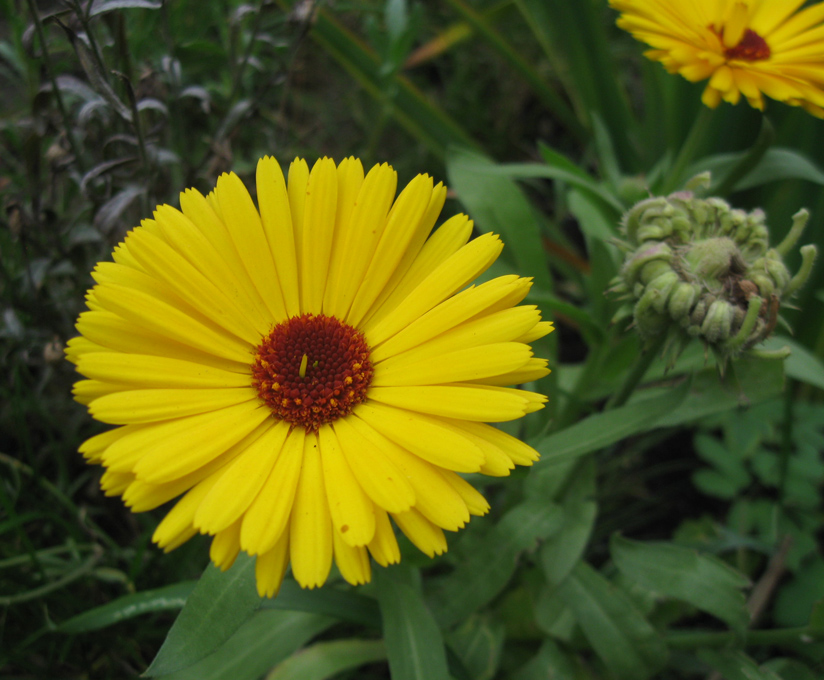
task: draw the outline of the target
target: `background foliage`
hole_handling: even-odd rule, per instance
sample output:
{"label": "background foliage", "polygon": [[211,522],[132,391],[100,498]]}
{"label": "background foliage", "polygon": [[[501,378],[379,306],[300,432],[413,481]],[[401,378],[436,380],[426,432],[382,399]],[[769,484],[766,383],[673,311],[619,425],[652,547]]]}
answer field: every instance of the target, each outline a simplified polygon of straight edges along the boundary
{"label": "background foliage", "polygon": [[[495,678],[815,678],[824,668],[824,561],[821,550],[824,425],[824,268],[820,267],[786,316],[790,326],[770,346],[794,348],[787,362],[741,359],[725,383],[693,345],[669,372],[656,360],[630,401],[612,400],[641,353],[637,339],[613,318],[619,304],[603,295],[621,262],[613,242],[622,210],[649,192],[670,192],[699,170],[713,169],[716,189],[739,207],[764,207],[777,244],[801,205],[813,211],[804,242],[824,243],[824,133],[822,123],[800,110],[771,103],[766,117],[742,105],[700,115],[700,89],[641,58],[641,47],[614,27],[614,15],[603,1],[363,2],[137,0],[0,0],[0,157],[2,317],[0,328],[0,666],[5,676],[118,678],[149,674],[169,678],[362,678],[488,680]],[[358,155],[366,164],[390,160],[404,183],[419,171],[446,178],[452,190],[445,213],[467,210],[481,231],[500,232],[508,247],[490,276],[515,271],[535,278],[530,298],[559,328],[536,352],[551,357],[552,375],[535,388],[550,393],[550,407],[509,429],[540,449],[543,461],[506,479],[478,478],[494,509],[450,540],[450,552],[433,562],[406,546],[401,566],[377,572],[371,585],[353,590],[339,580],[318,591],[303,591],[288,578],[278,599],[263,602],[254,594],[252,560],[241,560],[225,575],[208,566],[207,544],[197,538],[166,557],[149,543],[157,514],[133,515],[98,490],[99,469],[87,468],[75,448],[100,428],[69,397],[74,374],[61,356],[97,262],[158,203],[177,205],[177,192],[190,185],[205,191],[230,167],[246,179],[264,153],[279,158]]]}

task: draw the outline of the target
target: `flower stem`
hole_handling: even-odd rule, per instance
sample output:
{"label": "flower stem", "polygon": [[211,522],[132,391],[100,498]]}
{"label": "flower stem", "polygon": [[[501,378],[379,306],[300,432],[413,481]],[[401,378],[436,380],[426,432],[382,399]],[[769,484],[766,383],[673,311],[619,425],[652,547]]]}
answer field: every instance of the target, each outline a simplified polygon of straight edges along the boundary
{"label": "flower stem", "polygon": [[677,188],[682,184],[687,168],[694,158],[701,145],[705,140],[712,117],[712,110],[702,105],[681,148],[664,184],[663,193],[668,194]]}
{"label": "flower stem", "polygon": [[610,410],[624,405],[627,401],[643,378],[652,362],[662,349],[667,337],[667,333],[661,333],[653,342],[653,344],[643,350],[637,361],[625,379],[619,390],[609,399],[604,410]]}

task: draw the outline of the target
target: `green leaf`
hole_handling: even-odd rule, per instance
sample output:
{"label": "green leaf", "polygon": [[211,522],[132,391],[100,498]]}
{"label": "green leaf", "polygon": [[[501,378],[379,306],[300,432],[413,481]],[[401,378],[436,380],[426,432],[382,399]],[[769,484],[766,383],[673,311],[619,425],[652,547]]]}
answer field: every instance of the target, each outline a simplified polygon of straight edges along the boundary
{"label": "green leaf", "polygon": [[329,585],[323,588],[313,590],[303,589],[293,578],[285,578],[277,597],[264,599],[260,606],[265,609],[280,609],[321,614],[377,629],[381,629],[381,618],[378,603],[372,598],[353,591],[337,589]]}
{"label": "green leaf", "polygon": [[610,411],[593,415],[559,432],[552,434],[536,443],[535,447],[541,454],[541,460],[532,467],[526,482],[526,493],[537,499],[543,496],[542,485],[553,477],[552,466],[589,454],[632,435],[649,430],[658,425],[660,420],[679,406],[689,392],[689,383],[685,382],[680,387],[663,390],[653,399],[644,399]]}
{"label": "green leaf", "polygon": [[540,550],[540,558],[544,574],[550,583],[558,584],[566,578],[580,559],[589,540],[597,513],[597,504],[593,501],[564,505],[565,515],[565,522],[561,530],[547,540]]}
{"label": "green leaf", "polygon": [[225,572],[210,564],[195,587],[154,660],[144,675],[149,676],[166,675],[190,666],[210,654],[224,643],[250,618],[261,602],[255,587],[255,559],[241,552],[232,568]]}
{"label": "green leaf", "polygon": [[820,680],[820,676],[815,674],[808,666],[796,660],[788,658],[777,658],[767,661],[762,667],[762,669],[771,671],[784,680]]}
{"label": "green leaf", "polygon": [[[768,360],[743,356],[734,363],[737,386],[730,379],[725,383],[720,380],[717,370],[713,367],[696,374],[688,394],[681,404],[659,420],[657,424],[661,427],[668,427],[682,425],[709,415],[717,414],[727,410],[751,404],[758,403],[781,393],[784,387],[784,362],[780,360]],[[656,398],[664,398],[671,388],[655,388],[644,391]],[[633,398],[629,405],[637,403]]]}
{"label": "green leaf", "polygon": [[317,635],[335,624],[335,620],[315,614],[270,610],[256,612],[221,646],[213,653],[192,666],[171,674],[162,676],[164,680],[255,680],[291,655]]}
{"label": "green leaf", "polygon": [[495,171],[495,163],[479,153],[459,148],[450,148],[446,161],[449,182],[470,215],[482,231],[493,231],[500,234],[507,248],[512,252],[517,267],[522,275],[533,276],[538,289],[548,290],[552,288],[541,238],[540,229],[535,213],[521,190],[514,181]]}
{"label": "green leaf", "polygon": [[[756,167],[735,184],[734,191],[741,191],[777,181],[791,179],[800,179],[824,186],[824,172],[806,157],[797,151],[787,148],[774,147],[768,150]],[[693,166],[697,171],[710,170],[714,175],[723,176],[739,163],[750,151],[745,151],[740,153],[716,155],[702,160]]]}
{"label": "green leaf", "polygon": [[749,585],[749,580],[717,557],[699,553],[694,550],[668,543],[648,543],[630,540],[615,534],[611,541],[611,554],[616,566],[626,577],[648,590],[663,596],[683,601],[726,622],[732,628],[743,631],[751,621],[742,589]]}
{"label": "green leaf", "polygon": [[804,346],[785,336],[777,336],[767,340],[761,347],[767,350],[778,350],[786,346],[790,347],[792,353],[784,362],[784,366],[787,376],[794,379],[814,386],[824,390],[824,363],[821,358],[812,353]]}
{"label": "green leaf", "polygon": [[324,680],[366,664],[386,660],[386,650],[382,641],[352,639],[320,642],[297,653],[283,661],[266,676],[266,680]]}
{"label": "green leaf", "polygon": [[506,636],[505,625],[499,621],[493,620],[487,617],[471,616],[457,629],[448,638],[451,649],[457,654],[472,680],[492,680],[498,670]]}
{"label": "green leaf", "polygon": [[538,541],[545,539],[559,529],[563,520],[563,514],[560,507],[544,499],[525,502],[509,510],[472,553],[471,558],[459,564],[453,572],[439,583],[436,596],[430,599],[437,620],[445,627],[450,627],[490,601],[505,588],[515,571],[520,553],[537,547]]}
{"label": "green leaf", "polygon": [[558,596],[570,608],[588,641],[614,677],[630,680],[640,680],[650,677],[666,664],[667,652],[665,645],[629,597],[586,563],[579,561],[574,570],[557,589]]}
{"label": "green leaf", "polygon": [[383,620],[384,639],[392,680],[449,680],[443,637],[440,630],[418,589],[411,584],[412,576],[409,568],[399,565],[390,568],[377,570],[374,575],[377,594]]}
{"label": "green leaf", "polygon": [[71,618],[57,626],[57,632],[76,634],[104,628],[124,620],[147,613],[168,610],[181,609],[195,586],[196,581],[187,581],[156,589],[149,590],[124,596],[106,604],[89,610]]}
{"label": "green leaf", "polygon": [[160,0],[95,0],[89,12],[89,17],[92,17],[116,10],[132,8],[157,9],[161,9],[162,3]]}
{"label": "green leaf", "polygon": [[539,651],[532,659],[510,676],[512,680],[574,680],[578,678],[588,677],[578,673],[573,660],[551,639],[545,639]]}
{"label": "green leaf", "polygon": [[703,649],[698,651],[698,657],[722,675],[725,680],[782,680],[779,676],[767,668],[761,667],[751,658],[739,650],[725,650]]}

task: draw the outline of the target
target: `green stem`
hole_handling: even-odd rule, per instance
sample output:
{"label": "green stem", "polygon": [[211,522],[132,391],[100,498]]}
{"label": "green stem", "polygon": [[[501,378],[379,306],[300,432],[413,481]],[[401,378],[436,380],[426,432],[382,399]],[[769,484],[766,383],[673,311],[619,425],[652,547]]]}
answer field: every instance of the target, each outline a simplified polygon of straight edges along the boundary
{"label": "green stem", "polygon": [[800,643],[808,644],[813,640],[819,640],[824,639],[824,633],[813,630],[806,626],[793,628],[749,631],[742,634],[734,631],[714,632],[670,632],[665,638],[667,646],[671,649],[693,649],[703,647],[722,647],[737,643],[749,646],[793,645]]}
{"label": "green stem", "polygon": [[663,193],[668,194],[680,186],[684,180],[687,168],[705,141],[712,117],[712,110],[702,105],[681,148],[664,184]]}
{"label": "green stem", "polygon": [[648,369],[661,350],[667,338],[667,333],[661,333],[647,349],[643,350],[640,356],[618,391],[609,400],[606,405],[605,410],[609,410],[623,406],[628,400],[646,373]]}

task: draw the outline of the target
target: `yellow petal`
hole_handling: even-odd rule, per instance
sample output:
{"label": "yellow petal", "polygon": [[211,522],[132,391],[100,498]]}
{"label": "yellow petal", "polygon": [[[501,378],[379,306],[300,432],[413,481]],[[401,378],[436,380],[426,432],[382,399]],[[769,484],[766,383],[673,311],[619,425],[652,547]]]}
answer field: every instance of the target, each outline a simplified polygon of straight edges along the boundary
{"label": "yellow petal", "polygon": [[352,419],[353,426],[366,438],[383,450],[392,461],[400,468],[414,490],[415,498],[415,508],[428,519],[444,529],[455,531],[464,526],[469,519],[469,513],[461,497],[449,483],[442,477],[438,468],[405,450],[382,436],[359,419]]}
{"label": "yellow petal", "polygon": [[532,358],[532,352],[529,346],[521,343],[496,343],[451,352],[419,361],[407,363],[402,357],[391,357],[375,367],[373,386],[425,385],[476,380],[511,372],[522,367]]}
{"label": "yellow petal", "polygon": [[228,570],[232,565],[237,557],[240,548],[239,545],[240,521],[239,520],[217,534],[212,541],[210,548],[210,558],[215,565],[222,571]]}
{"label": "yellow petal", "polygon": [[335,421],[332,426],[343,453],[355,477],[366,494],[379,506],[390,511],[401,511],[409,509],[415,502],[414,491],[398,466],[390,460],[386,453],[362,435],[360,431],[354,427],[351,416]]}
{"label": "yellow petal", "polygon": [[109,283],[96,286],[96,296],[102,306],[136,326],[183,344],[222,358],[242,363],[250,363],[252,347],[247,343],[229,334],[214,327],[210,327],[181,311],[175,306],[132,287]]}
{"label": "yellow petal", "polygon": [[477,472],[484,461],[484,455],[477,446],[442,420],[404,410],[368,400],[355,408],[354,414],[363,420],[388,439],[411,452],[440,467],[458,472]]}
{"label": "yellow petal", "polygon": [[485,422],[502,422],[519,418],[524,415],[527,402],[524,398],[514,395],[498,393],[494,394],[468,386],[439,386],[369,387],[369,398],[382,403],[399,408],[439,416]]}
{"label": "yellow petal", "polygon": [[262,554],[257,556],[255,567],[257,590],[260,597],[275,597],[279,592],[289,561],[289,530],[283,532],[280,538],[272,549]]}
{"label": "yellow petal", "polygon": [[242,549],[251,554],[261,554],[272,550],[288,526],[303,461],[305,431],[301,428],[295,428],[289,435],[266,481],[257,496],[246,511],[241,529],[240,543]]}
{"label": "yellow petal", "polygon": [[501,449],[510,457],[515,464],[520,465],[530,466],[540,458],[540,454],[534,449],[520,440],[490,425],[463,421],[451,421],[453,426],[487,440]]}
{"label": "yellow petal", "polygon": [[288,195],[282,171],[278,163],[274,158],[267,156],[258,161],[256,178],[257,194],[261,220],[281,286],[287,313],[290,317],[300,315],[298,272],[295,241]]}
{"label": "yellow petal", "polygon": [[302,280],[300,269],[302,261],[302,235],[304,224],[305,207],[309,177],[309,169],[305,160],[297,158],[290,164],[287,181],[287,192],[289,201],[296,252],[296,261],[298,265],[298,281]]}
{"label": "yellow petal", "polygon": [[81,314],[76,325],[78,331],[97,344],[109,349],[129,354],[142,354],[168,357],[197,363],[231,372],[248,372],[250,361],[238,362],[222,358],[203,352],[159,334],[140,327],[111,312],[105,311],[89,311]]}
{"label": "yellow petal", "polygon": [[405,250],[414,236],[418,226],[424,216],[432,194],[433,186],[432,178],[427,175],[417,175],[401,193],[390,212],[387,223],[365,275],[346,318],[348,323],[357,326],[369,309],[380,295],[401,260]]}
{"label": "yellow petal", "polygon": [[364,330],[372,345],[376,345],[386,340],[472,281],[490,266],[500,254],[502,243],[495,234],[485,234],[472,241],[450,257],[434,270],[396,307],[385,315],[372,327],[367,326]]}
{"label": "yellow petal", "polygon": [[152,483],[162,483],[172,481],[187,474],[204,465],[221,454],[256,428],[269,415],[255,399],[247,402],[216,411],[151,425],[113,444],[104,454],[104,463],[108,466],[124,469],[132,468],[138,477]]}
{"label": "yellow petal", "polygon": [[77,361],[77,371],[94,380],[104,380],[114,383],[147,388],[236,388],[251,385],[251,375],[248,371],[244,373],[231,372],[189,361],[158,356],[112,352],[93,351],[81,355]]}
{"label": "yellow petal", "polygon": [[411,350],[425,343],[433,342],[443,334],[445,336],[465,323],[471,330],[474,317],[485,319],[496,313],[487,311],[492,307],[497,306],[504,299],[508,300],[514,294],[519,294],[526,280],[513,275],[499,277],[475,287],[471,287],[442,302],[388,340],[379,345],[373,337],[367,336],[373,349],[372,358],[376,363],[385,359]]}
{"label": "yellow petal", "polygon": [[233,173],[220,175],[217,182],[216,191],[224,221],[246,270],[269,310],[274,322],[280,322],[286,318],[286,309],[277,273],[259,215],[248,192],[239,177]]}
{"label": "yellow petal", "polygon": [[252,310],[241,311],[225,293],[174,249],[162,240],[146,230],[135,230],[129,238],[130,250],[146,271],[174,291],[177,296],[217,325],[253,345],[259,341],[260,334],[253,321],[256,316]]}
{"label": "yellow petal", "polygon": [[160,523],[153,534],[152,540],[167,552],[178,546],[197,533],[193,526],[193,519],[197,508],[219,478],[212,476],[205,479],[186,494],[172,509]]}
{"label": "yellow petal", "polygon": [[446,539],[441,528],[435,525],[413,508],[405,513],[392,514],[393,519],[401,530],[416,547],[431,558],[444,553],[447,549]]}
{"label": "yellow petal", "polygon": [[[272,470],[280,454],[289,431],[288,423],[279,421],[271,424],[259,438],[247,444],[245,451],[229,464],[221,475],[219,481],[200,506],[194,519],[194,526],[203,533],[214,534],[220,532],[240,518],[257,496]],[[238,526],[238,538],[241,532]]]}
{"label": "yellow petal", "polygon": [[337,175],[334,162],[326,157],[316,162],[311,172],[306,190],[307,195],[304,207],[304,219],[301,235],[302,241],[300,267],[300,279],[301,311],[316,314],[321,313],[334,235],[337,201]]}
{"label": "yellow petal", "polygon": [[342,319],[346,316],[385,227],[387,215],[395,195],[397,184],[397,173],[387,164],[373,166],[363,182],[348,220],[343,222],[339,245],[333,252],[328,285],[324,296],[324,312]]}
{"label": "yellow petal", "polygon": [[456,473],[450,471],[442,470],[441,472],[446,480],[460,495],[464,501],[471,515],[476,516],[482,516],[486,514],[490,508],[489,504],[483,496],[470,484]]}
{"label": "yellow petal", "polygon": [[365,318],[362,327],[367,327],[376,323],[393,309],[435,269],[467,243],[471,235],[473,224],[466,215],[457,215],[443,223],[424,244],[419,254],[403,275],[398,274],[399,280],[392,285],[388,284]]}
{"label": "yellow petal", "polygon": [[429,203],[415,230],[413,235],[402,257],[381,293],[365,315],[363,320],[368,320],[384,305],[387,300],[399,287],[411,284],[409,276],[419,259],[424,257],[423,248],[435,224],[446,199],[447,189],[442,183],[438,183],[432,190]]}
{"label": "yellow petal", "polygon": [[257,398],[257,392],[250,386],[235,388],[161,389],[128,390],[102,396],[92,401],[89,406],[90,413],[101,422],[116,424],[127,424],[160,421],[214,411]]}
{"label": "yellow petal", "polygon": [[329,511],[317,438],[313,433],[305,437],[304,460],[293,508],[290,525],[290,554],[293,574],[302,587],[309,589],[323,585],[331,568],[333,553],[331,517]]}
{"label": "yellow petal", "polygon": [[354,547],[350,545],[335,531],[333,535],[334,556],[335,562],[343,578],[352,585],[359,585],[369,582],[371,578],[371,570],[368,553],[365,547]]}
{"label": "yellow petal", "polygon": [[327,425],[321,427],[318,432],[325,484],[334,529],[348,545],[356,547],[365,545],[372,540],[375,530],[374,505],[357,481],[348,464],[332,427]]}
{"label": "yellow petal", "polygon": [[375,506],[376,527],[375,534],[371,542],[367,546],[370,553],[377,563],[384,567],[400,562],[400,552],[396,537],[387,513],[382,507]]}
{"label": "yellow petal", "polygon": [[158,224],[163,230],[165,238],[177,251],[185,256],[208,278],[224,291],[255,325],[260,333],[265,333],[270,322],[270,313],[244,266],[227,229],[204,196],[192,188],[180,194],[182,213],[168,206],[159,206],[155,214]]}

